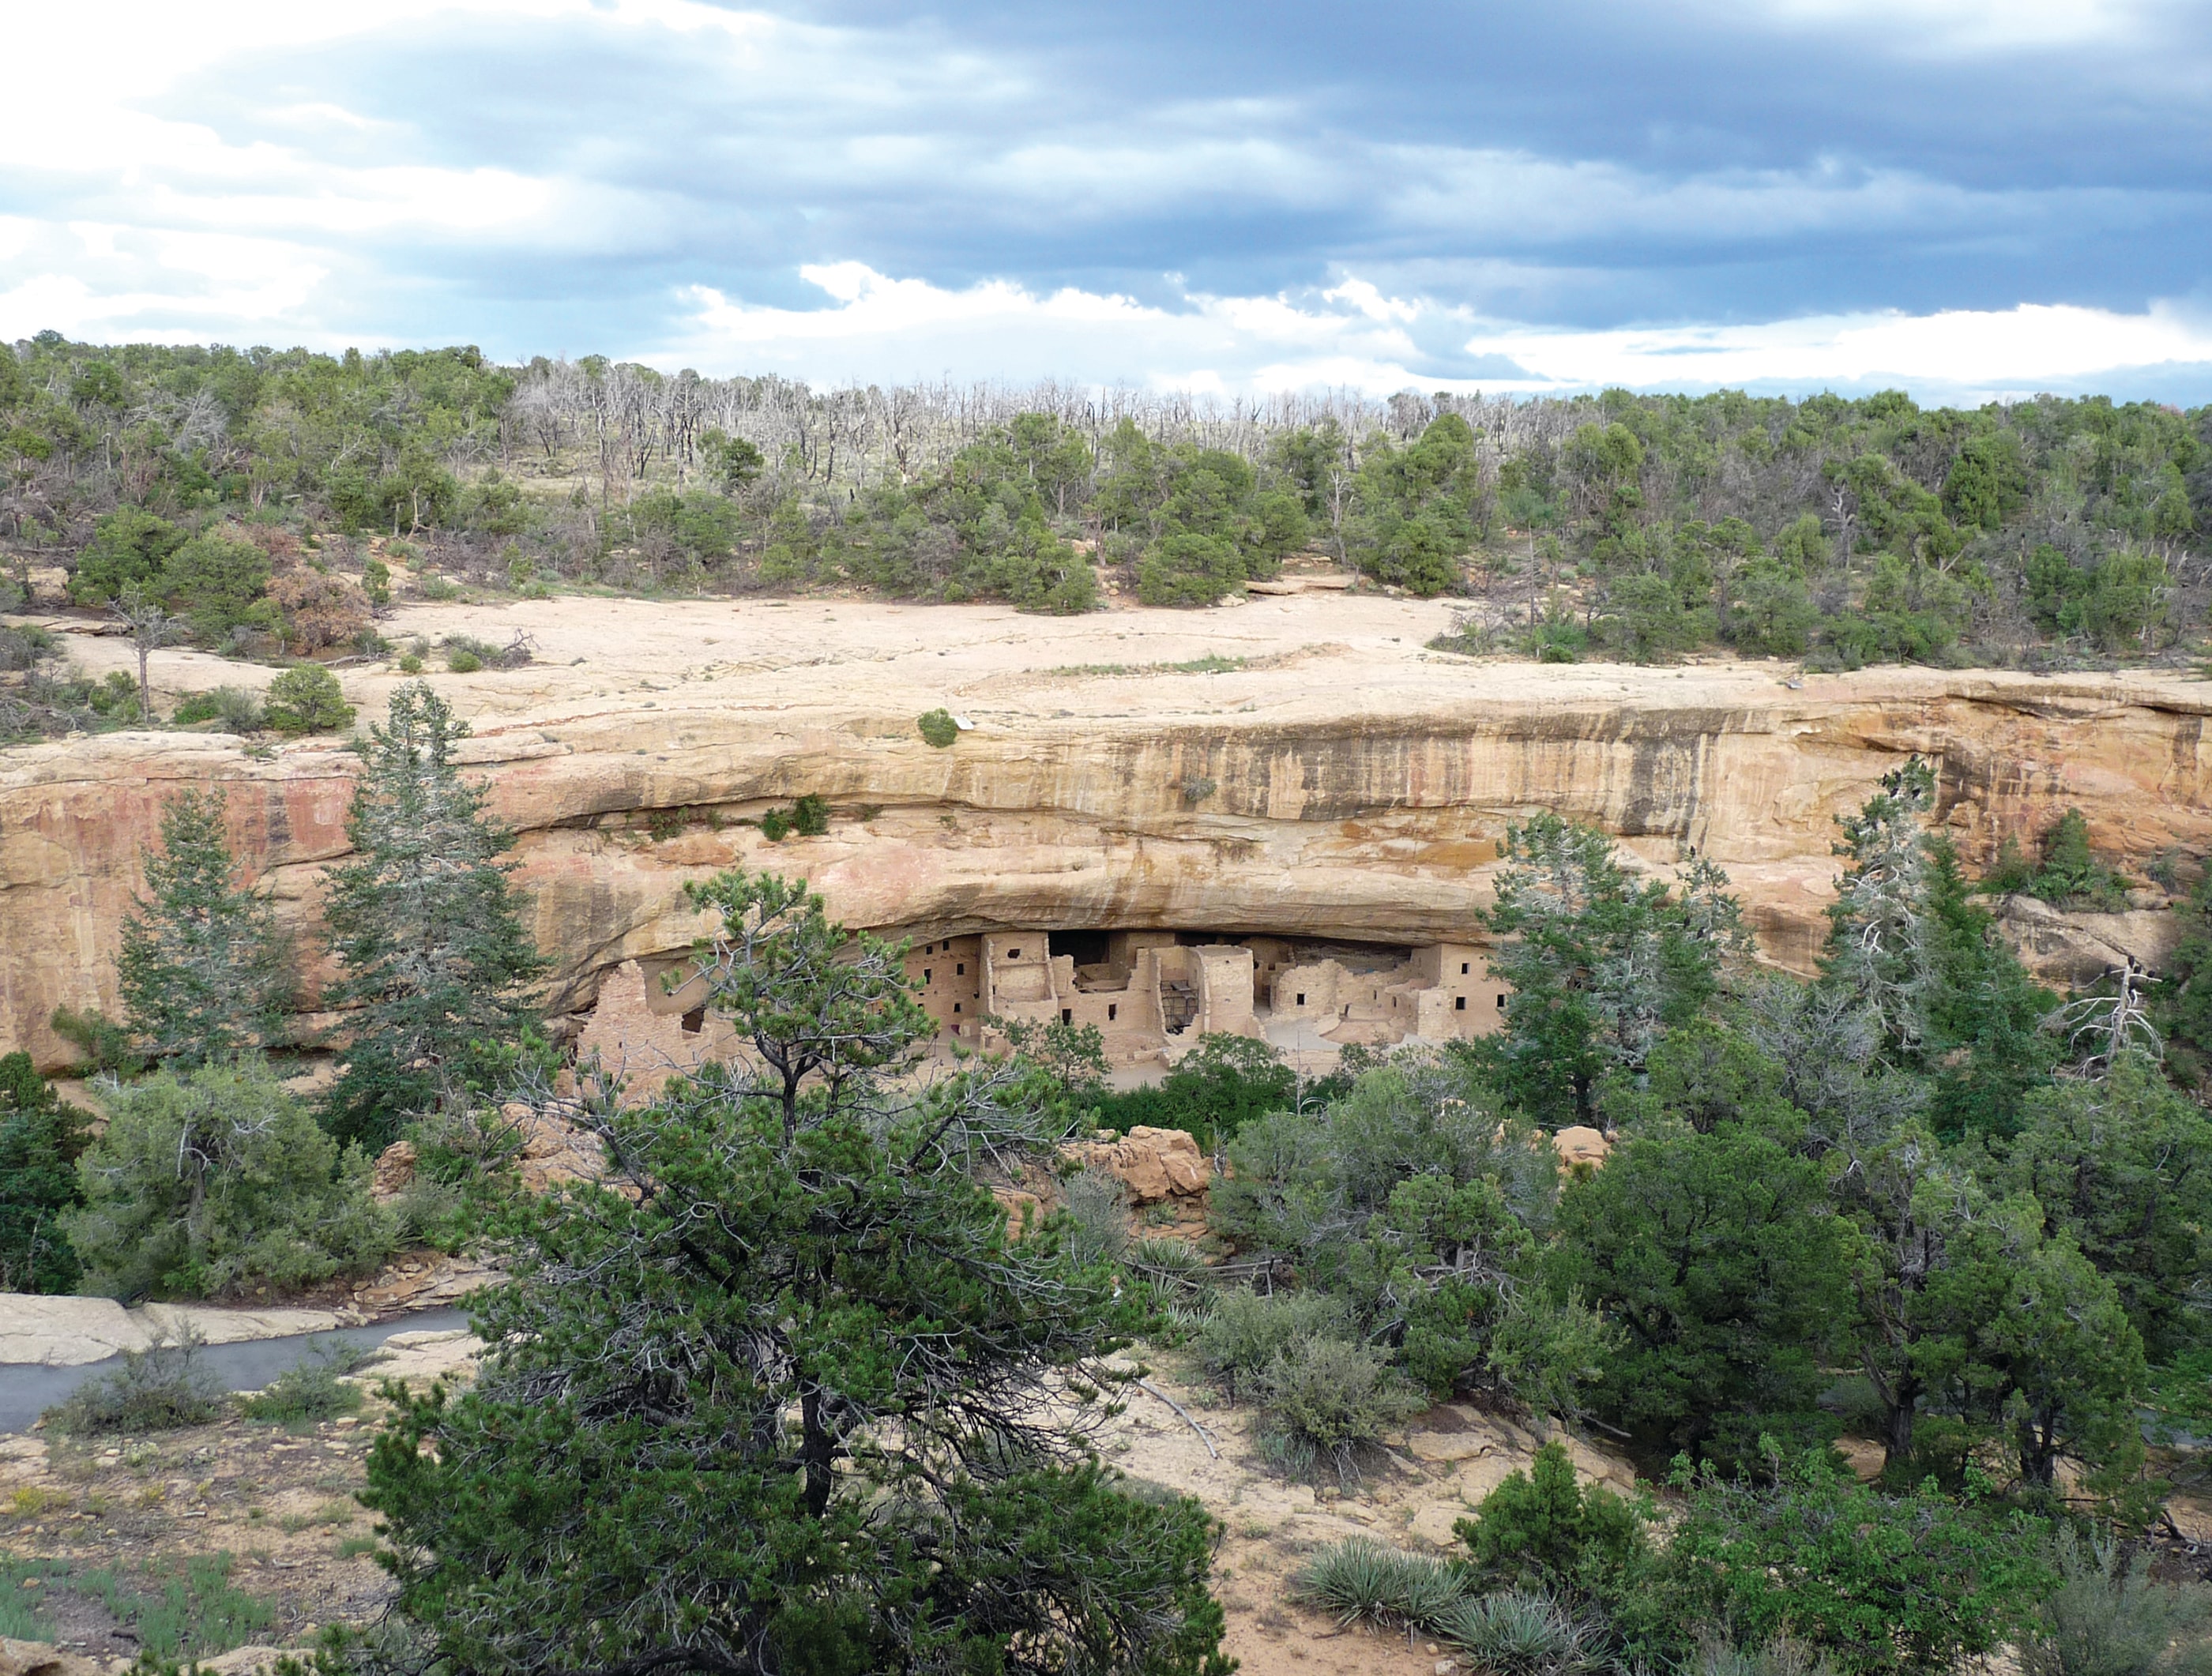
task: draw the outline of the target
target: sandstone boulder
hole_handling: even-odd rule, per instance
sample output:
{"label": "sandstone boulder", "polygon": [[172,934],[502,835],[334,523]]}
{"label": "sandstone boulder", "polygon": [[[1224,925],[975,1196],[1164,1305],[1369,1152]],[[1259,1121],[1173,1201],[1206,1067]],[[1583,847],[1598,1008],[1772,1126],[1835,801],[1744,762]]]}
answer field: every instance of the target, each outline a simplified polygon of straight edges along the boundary
{"label": "sandstone boulder", "polygon": [[1571,1126],[1556,1132],[1551,1139],[1563,1169],[1571,1170],[1578,1165],[1601,1166],[1609,1154],[1611,1144],[1601,1131],[1585,1126]]}
{"label": "sandstone boulder", "polygon": [[413,1182],[417,1162],[417,1151],[413,1142],[400,1139],[388,1145],[376,1158],[371,1190],[373,1198],[381,1202],[395,1198],[400,1191]]}
{"label": "sandstone boulder", "polygon": [[1211,1164],[1188,1133],[1138,1126],[1120,1140],[1079,1144],[1069,1149],[1070,1155],[1082,1163],[1107,1171],[1126,1186],[1133,1205],[1140,1206],[1180,1198],[1193,1198],[1205,1193],[1212,1177]]}
{"label": "sandstone boulder", "polygon": [[0,1676],[104,1676],[103,1666],[88,1657],[64,1652],[49,1643],[0,1638]]}

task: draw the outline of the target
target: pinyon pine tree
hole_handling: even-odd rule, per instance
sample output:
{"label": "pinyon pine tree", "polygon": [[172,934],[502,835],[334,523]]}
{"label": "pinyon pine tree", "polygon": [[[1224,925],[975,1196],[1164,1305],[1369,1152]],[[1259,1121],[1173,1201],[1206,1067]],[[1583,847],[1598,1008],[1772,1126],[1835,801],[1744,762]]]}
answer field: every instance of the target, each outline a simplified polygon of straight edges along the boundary
{"label": "pinyon pine tree", "polygon": [[1126,1673],[1225,1676],[1220,1609],[1206,1592],[1213,1525],[1189,1498],[1134,1494],[1085,1446],[1080,1420],[1136,1375],[1106,1361],[1140,1323],[1141,1308],[1103,1260],[1072,1252],[1064,1216],[1014,1231],[991,1189],[1024,1161],[1049,1159],[1072,1123],[1049,1077],[1020,1063],[977,1062],[921,1089],[902,1074],[933,1027],[904,982],[900,950],[834,926],[804,886],[729,872],[694,894],[725,926],[699,956],[712,1006],[737,1023],[743,1058],[672,1082],[651,1104],[578,1113],[605,1145],[611,1179],[517,1202],[506,1213],[509,1283],[477,1295],[476,1323],[495,1350],[471,1389],[405,1400],[373,1454],[364,1499],[387,1521],[405,1667],[494,1673],[697,1671],[730,1676]]}
{"label": "pinyon pine tree", "polygon": [[236,882],[238,870],[224,833],[225,799],[214,790],[190,790],[168,803],[162,816],[161,850],[145,854],[148,896],[137,899],[125,923],[118,971],[127,1027],[156,1057],[186,1067],[269,1043],[281,1024],[293,993],[289,946],[276,926],[267,895]]}
{"label": "pinyon pine tree", "polygon": [[356,859],[332,871],[325,911],[330,950],[344,973],[331,999],[353,1010],[342,1075],[330,1095],[329,1121],[335,1133],[374,1149],[392,1139],[407,1114],[440,1108],[487,1078],[532,1019],[528,988],[547,967],[522,923],[524,899],[511,881],[514,834],[487,814],[484,787],[460,778],[453,750],[470,732],[427,683],[415,683],[393,694],[385,725],[374,726],[346,826]]}

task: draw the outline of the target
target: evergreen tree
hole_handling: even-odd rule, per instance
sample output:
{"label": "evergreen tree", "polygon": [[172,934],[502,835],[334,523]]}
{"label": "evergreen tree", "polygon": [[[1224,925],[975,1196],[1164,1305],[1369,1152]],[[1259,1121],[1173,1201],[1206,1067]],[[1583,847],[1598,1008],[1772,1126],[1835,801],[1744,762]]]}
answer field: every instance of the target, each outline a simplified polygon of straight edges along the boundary
{"label": "evergreen tree", "polygon": [[49,1082],[39,1076],[27,1053],[18,1051],[0,1057],[0,1291],[63,1294],[76,1289],[81,1266],[61,1224],[60,1215],[81,1201],[75,1162],[88,1140],[85,1114],[61,1101]]}
{"label": "evergreen tree", "polygon": [[125,923],[118,975],[128,1029],[156,1056],[187,1067],[265,1044],[275,1037],[294,992],[288,944],[276,927],[266,895],[236,882],[237,868],[224,833],[225,799],[212,789],[187,791],[168,803],[162,814],[161,849],[145,853],[148,897],[139,897]]}
{"label": "evergreen tree", "polygon": [[1882,778],[1880,792],[1855,814],[1838,817],[1845,838],[1833,848],[1851,863],[1839,882],[1838,900],[1829,909],[1832,926],[1823,981],[1842,988],[1874,1017],[1892,1048],[1915,1055],[1927,1044],[1938,987],[1936,930],[1930,920],[1930,864],[1922,817],[1935,799],[1935,776],[1927,764],[1917,756]]}
{"label": "evergreen tree", "polygon": [[374,1150],[393,1139],[407,1114],[437,1108],[484,1083],[532,1018],[527,989],[548,967],[523,925],[524,899],[511,881],[514,834],[487,814],[484,787],[460,778],[453,751],[470,729],[425,683],[414,683],[392,695],[386,725],[373,726],[347,823],[355,859],[332,871],[325,913],[330,950],[344,973],[330,999],[353,1011],[342,1073],[330,1096],[326,1119],[335,1132]]}
{"label": "evergreen tree", "polygon": [[471,1390],[409,1400],[373,1454],[365,1498],[389,1523],[398,1612],[423,1639],[422,1661],[477,1672],[698,1671],[732,1676],[894,1672],[1223,1673],[1220,1610],[1206,1592],[1212,1525],[1193,1500],[1133,1495],[1084,1447],[1076,1417],[1135,1375],[1107,1363],[1142,1316],[1106,1264],[1072,1254],[1060,1217],[1016,1235],[991,1190],[1024,1159],[1048,1159],[1069,1127],[1049,1079],[1024,1066],[983,1064],[919,1091],[896,1078],[933,1028],[904,982],[898,950],[831,924],[804,887],[731,873],[696,896],[725,926],[700,956],[712,1008],[732,1018],[749,1046],[743,1060],[672,1082],[651,1105],[584,1113],[606,1147],[613,1178],[517,1203],[509,1212],[510,1282],[477,1296],[477,1324],[495,1350]]}
{"label": "evergreen tree", "polygon": [[1595,829],[1547,812],[1507,830],[1506,859],[1485,926],[1508,938],[1493,954],[1493,970],[1510,985],[1504,1030],[1481,1046],[1504,1091],[1540,1122],[1591,1123],[1600,1080],[1613,1071],[1640,1077],[1663,1029],[1688,1021],[1717,993],[1722,960],[1739,950],[1743,938],[1733,902],[1720,893],[1726,876],[1708,863],[1693,863],[1678,899],[1659,881],[1638,882],[1614,859],[1611,840]]}

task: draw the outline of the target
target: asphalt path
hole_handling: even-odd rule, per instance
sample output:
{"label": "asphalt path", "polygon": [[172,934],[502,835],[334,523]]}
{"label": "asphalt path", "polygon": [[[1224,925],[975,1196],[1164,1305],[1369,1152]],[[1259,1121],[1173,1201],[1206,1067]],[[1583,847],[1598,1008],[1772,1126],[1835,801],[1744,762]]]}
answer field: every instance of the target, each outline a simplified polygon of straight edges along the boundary
{"label": "asphalt path", "polygon": [[[193,1359],[231,1391],[258,1390],[309,1356],[311,1346],[333,1343],[374,1348],[399,1333],[452,1330],[469,1325],[465,1311],[451,1309],[408,1315],[374,1325],[332,1329],[327,1332],[200,1347]],[[0,1364],[0,1433],[23,1431],[48,1408],[64,1400],[88,1381],[100,1378],[122,1363],[120,1355],[98,1363],[66,1367],[16,1363]]]}

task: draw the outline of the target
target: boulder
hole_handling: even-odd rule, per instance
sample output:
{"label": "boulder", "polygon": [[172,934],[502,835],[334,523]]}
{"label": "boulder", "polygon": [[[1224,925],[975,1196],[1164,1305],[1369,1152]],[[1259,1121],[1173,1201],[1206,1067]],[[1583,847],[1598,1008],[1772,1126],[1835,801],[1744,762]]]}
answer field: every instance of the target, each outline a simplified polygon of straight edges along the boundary
{"label": "boulder", "polygon": [[380,1202],[387,1201],[412,1183],[416,1172],[418,1153],[413,1142],[399,1139],[387,1146],[376,1158],[371,1189],[372,1197]]}
{"label": "boulder", "polygon": [[1563,1169],[1571,1170],[1577,1166],[1587,1165],[1595,1168],[1603,1165],[1609,1153],[1611,1144],[1603,1133],[1595,1128],[1584,1126],[1571,1126],[1554,1133],[1552,1140]]}
{"label": "boulder", "polygon": [[1177,1198],[1190,1198],[1205,1193],[1212,1175],[1211,1164],[1188,1133],[1138,1126],[1120,1140],[1078,1144],[1068,1150],[1069,1155],[1085,1165],[1103,1169],[1125,1184],[1133,1205],[1140,1206]]}
{"label": "boulder", "polygon": [[0,1676],[104,1676],[102,1665],[88,1657],[63,1651],[50,1643],[0,1638]]}

